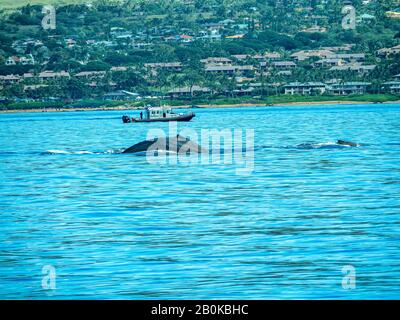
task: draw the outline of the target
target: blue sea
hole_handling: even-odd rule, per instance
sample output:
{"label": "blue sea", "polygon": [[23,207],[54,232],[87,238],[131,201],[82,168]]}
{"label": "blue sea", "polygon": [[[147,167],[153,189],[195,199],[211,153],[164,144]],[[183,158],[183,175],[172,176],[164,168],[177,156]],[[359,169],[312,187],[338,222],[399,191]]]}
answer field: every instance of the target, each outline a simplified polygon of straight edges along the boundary
{"label": "blue sea", "polygon": [[[0,298],[7,299],[361,299],[400,299],[400,105],[326,105],[316,106],[194,109],[196,116],[191,122],[178,124],[178,129],[254,129],[254,170],[248,175],[237,174],[237,164],[166,163],[162,164],[149,163],[147,157],[133,154],[120,154],[121,150],[145,139],[149,129],[168,129],[168,123],[123,124],[120,117],[127,112],[117,111],[0,114]],[[337,146],[337,138],[360,143],[358,147]]]}

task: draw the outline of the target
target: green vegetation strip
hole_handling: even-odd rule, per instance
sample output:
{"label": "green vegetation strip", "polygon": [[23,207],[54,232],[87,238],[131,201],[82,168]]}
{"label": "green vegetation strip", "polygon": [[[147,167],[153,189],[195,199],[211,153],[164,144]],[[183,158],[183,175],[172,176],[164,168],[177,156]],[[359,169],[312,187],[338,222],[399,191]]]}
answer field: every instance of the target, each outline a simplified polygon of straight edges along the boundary
{"label": "green vegetation strip", "polygon": [[[272,96],[265,99],[254,99],[250,97],[210,99],[194,99],[191,101],[167,100],[163,100],[163,104],[174,106],[193,105],[241,105],[248,104],[271,105],[290,103],[323,102],[337,101],[354,102],[367,102],[378,103],[400,101],[400,95],[384,94],[367,94],[363,95],[335,96],[308,96],[288,95]],[[115,108],[123,106],[135,108],[138,108],[148,104],[155,104],[154,101],[129,102],[125,101],[84,100],[68,104],[64,102],[35,102],[11,103],[7,105],[0,106],[0,110],[15,110],[24,111],[46,109],[94,109]]]}

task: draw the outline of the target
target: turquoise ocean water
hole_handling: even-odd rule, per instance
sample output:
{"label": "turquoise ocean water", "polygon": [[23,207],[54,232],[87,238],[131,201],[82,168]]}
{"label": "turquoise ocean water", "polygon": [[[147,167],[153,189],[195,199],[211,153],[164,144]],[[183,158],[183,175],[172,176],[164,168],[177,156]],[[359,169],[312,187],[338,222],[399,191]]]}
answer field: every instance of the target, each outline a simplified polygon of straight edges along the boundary
{"label": "turquoise ocean water", "polygon": [[[0,114],[0,299],[90,299],[313,299],[400,298],[400,105],[321,106],[307,107],[271,107],[224,109],[194,109],[197,115],[192,122],[179,124],[178,129],[191,128],[199,132],[203,128],[255,129],[254,171],[246,176],[236,174],[237,165],[182,163],[160,165],[149,163],[144,156],[120,154],[120,150],[144,139],[149,128],[168,129],[168,124],[122,124],[120,118],[124,113],[116,111]],[[55,267],[57,288],[48,290],[42,286],[42,268],[47,265]],[[355,273],[355,287],[349,291],[342,287],[344,266],[353,266]],[[335,146],[336,139],[347,139],[363,144],[355,148]]]}

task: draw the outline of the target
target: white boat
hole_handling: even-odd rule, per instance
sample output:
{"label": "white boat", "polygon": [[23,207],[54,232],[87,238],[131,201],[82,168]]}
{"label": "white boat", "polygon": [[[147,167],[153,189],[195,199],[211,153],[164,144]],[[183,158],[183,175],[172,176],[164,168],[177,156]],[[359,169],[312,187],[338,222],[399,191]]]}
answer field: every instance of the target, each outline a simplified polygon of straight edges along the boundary
{"label": "white boat", "polygon": [[147,107],[142,111],[140,113],[140,117],[138,118],[130,117],[125,114],[122,118],[123,123],[139,122],[157,122],[180,121],[190,121],[196,115],[192,112],[178,114],[173,112],[171,107],[162,106],[160,107]]}

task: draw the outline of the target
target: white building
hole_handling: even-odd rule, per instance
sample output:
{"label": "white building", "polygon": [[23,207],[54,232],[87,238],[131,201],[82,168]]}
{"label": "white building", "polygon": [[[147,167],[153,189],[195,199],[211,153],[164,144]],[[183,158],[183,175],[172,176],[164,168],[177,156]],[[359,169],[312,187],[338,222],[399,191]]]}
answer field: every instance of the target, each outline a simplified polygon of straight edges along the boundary
{"label": "white building", "polygon": [[362,82],[346,82],[344,83],[339,83],[333,84],[329,86],[327,91],[331,94],[338,95],[361,94],[365,94],[367,89],[367,87],[372,83]]}
{"label": "white building", "polygon": [[290,83],[284,86],[284,90],[286,95],[288,94],[292,95],[296,94],[307,95],[317,94],[321,94],[325,93],[326,89],[326,85],[324,83],[318,82],[310,82],[306,83],[294,82],[295,83]]}

